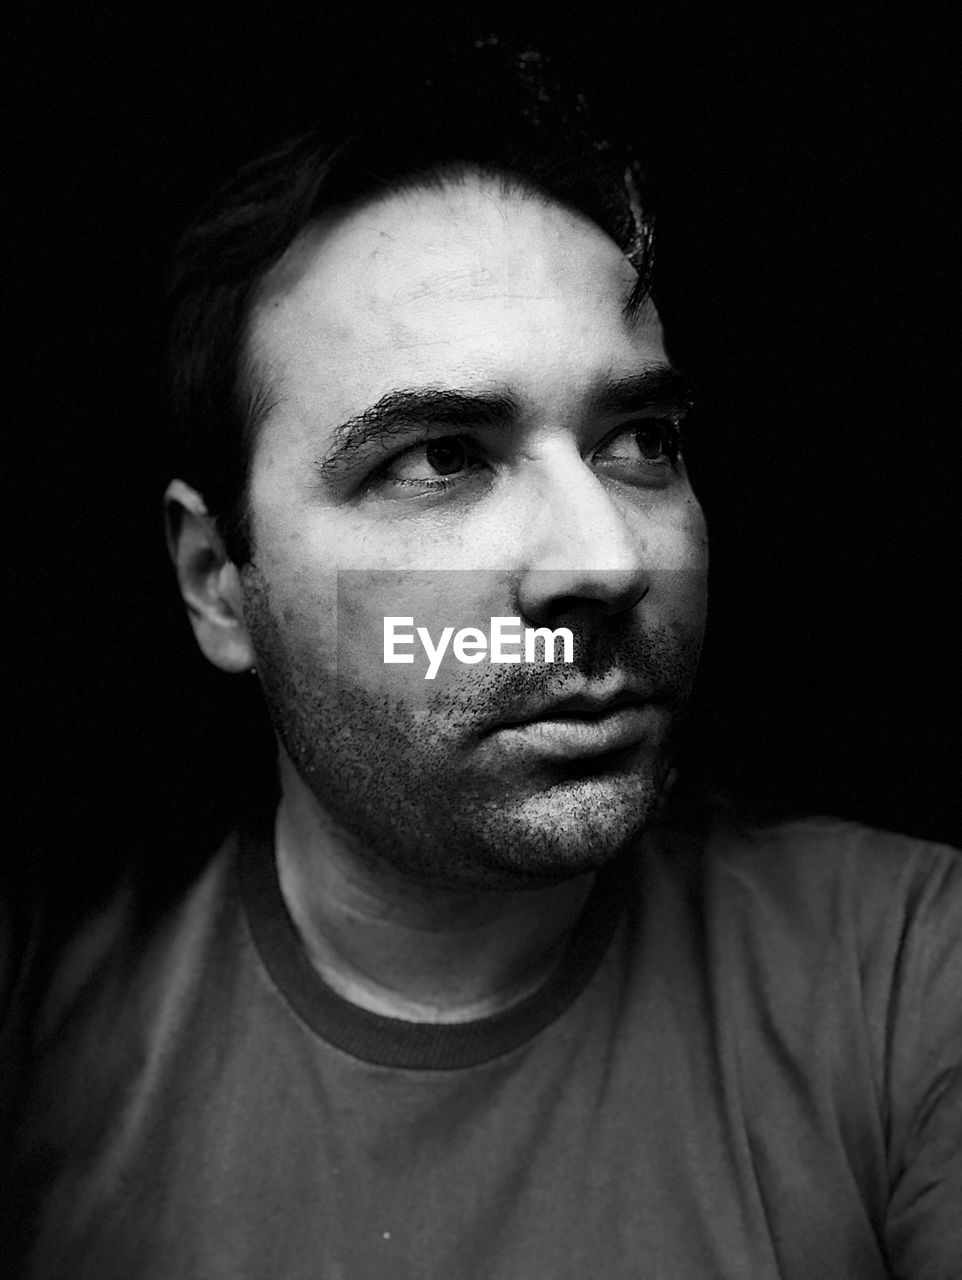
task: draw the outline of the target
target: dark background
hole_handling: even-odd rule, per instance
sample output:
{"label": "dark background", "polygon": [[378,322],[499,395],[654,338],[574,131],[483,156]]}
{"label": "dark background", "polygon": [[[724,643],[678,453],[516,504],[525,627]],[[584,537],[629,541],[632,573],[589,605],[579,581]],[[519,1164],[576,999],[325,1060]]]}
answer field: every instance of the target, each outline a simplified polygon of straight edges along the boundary
{"label": "dark background", "polygon": [[575,62],[601,104],[634,130],[648,159],[660,222],[661,299],[671,354],[701,390],[689,461],[711,524],[713,612],[691,762],[773,812],[821,809],[961,845],[957,596],[960,586],[957,200],[959,106],[953,91],[958,50],[931,16],[836,8],[635,3],[557,7],[319,5],[309,21],[279,8],[197,5],[99,15],[32,7],[6,45],[7,189],[18,218],[7,239],[14,333],[5,377],[14,402],[6,426],[8,499],[6,663],[16,701],[7,769],[16,833],[8,863],[18,884],[44,879],[81,901],[134,854],[178,867],[211,844],[262,767],[266,752],[252,682],[219,676],[197,655],[163,551],[162,275],[174,236],[238,163],[402,73],[416,75],[443,38],[492,29]]}

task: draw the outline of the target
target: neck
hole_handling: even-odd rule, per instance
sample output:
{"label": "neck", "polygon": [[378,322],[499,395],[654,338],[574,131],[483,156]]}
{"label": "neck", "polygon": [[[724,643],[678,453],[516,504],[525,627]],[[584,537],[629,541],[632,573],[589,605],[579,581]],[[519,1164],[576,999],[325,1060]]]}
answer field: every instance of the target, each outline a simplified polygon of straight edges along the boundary
{"label": "neck", "polygon": [[591,889],[593,876],[581,876],[545,888],[510,891],[438,889],[410,877],[376,857],[360,855],[349,838],[331,822],[287,761],[282,764],[283,791],[276,824],[278,870],[282,893],[316,970],[333,989],[354,1004],[382,1015],[414,1021],[453,1023],[489,1017],[518,1003],[543,983],[556,966]]}

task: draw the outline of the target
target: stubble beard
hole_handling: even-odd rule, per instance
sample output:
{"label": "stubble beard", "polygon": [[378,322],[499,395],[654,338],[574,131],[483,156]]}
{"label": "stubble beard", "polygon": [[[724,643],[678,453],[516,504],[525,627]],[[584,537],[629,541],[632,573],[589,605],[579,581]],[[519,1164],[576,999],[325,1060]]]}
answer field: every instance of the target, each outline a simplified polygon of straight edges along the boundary
{"label": "stubble beard", "polygon": [[[519,668],[472,670],[471,692],[438,692],[416,707],[342,681],[318,664],[316,652],[282,631],[262,579],[254,572],[245,585],[245,617],[257,654],[257,668],[269,713],[281,746],[319,807],[319,817],[330,835],[368,865],[383,863],[412,880],[448,891],[537,888],[600,869],[628,850],[655,816],[697,663],[698,646],[679,647],[666,637],[648,634],[643,662],[674,690],[666,707],[670,730],[642,749],[526,776],[488,777],[473,764],[471,724],[481,710],[497,709],[511,680],[517,690]],[[553,677],[543,669],[521,673],[528,686]]]}

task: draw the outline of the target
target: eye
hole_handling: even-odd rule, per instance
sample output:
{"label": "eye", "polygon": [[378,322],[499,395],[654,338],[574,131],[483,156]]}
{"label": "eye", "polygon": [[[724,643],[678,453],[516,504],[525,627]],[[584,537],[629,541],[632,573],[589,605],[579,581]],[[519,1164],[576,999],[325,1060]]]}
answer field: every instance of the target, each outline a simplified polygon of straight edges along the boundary
{"label": "eye", "polygon": [[664,459],[673,462],[677,459],[678,449],[678,432],[676,426],[666,420],[656,420],[644,423],[633,431],[634,439],[641,457],[647,462],[658,462]]}
{"label": "eye", "polygon": [[462,469],[468,463],[468,454],[464,442],[456,438],[452,437],[430,442],[424,448],[425,461],[440,475],[451,475]]}
{"label": "eye", "polygon": [[423,488],[444,487],[446,483],[454,483],[477,471],[482,464],[477,449],[469,439],[455,436],[447,436],[425,441],[404,451],[387,464],[381,472],[383,479],[392,484],[419,486]]}
{"label": "eye", "polygon": [[635,422],[611,435],[595,455],[595,461],[604,464],[612,463],[620,467],[647,468],[657,469],[670,467],[677,461],[679,453],[679,431],[677,423],[667,418],[653,418]]}

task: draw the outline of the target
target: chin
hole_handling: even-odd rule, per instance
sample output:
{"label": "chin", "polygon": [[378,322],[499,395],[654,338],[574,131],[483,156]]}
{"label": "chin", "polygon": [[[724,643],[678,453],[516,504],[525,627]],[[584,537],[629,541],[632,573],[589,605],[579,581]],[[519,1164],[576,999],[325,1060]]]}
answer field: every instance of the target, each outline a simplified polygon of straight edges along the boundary
{"label": "chin", "polygon": [[490,808],[473,835],[462,846],[462,855],[458,860],[460,872],[470,874],[469,867],[490,886],[495,878],[506,887],[537,887],[601,870],[634,846],[657,812],[661,786],[650,778],[598,777],[567,779],[533,795]]}

